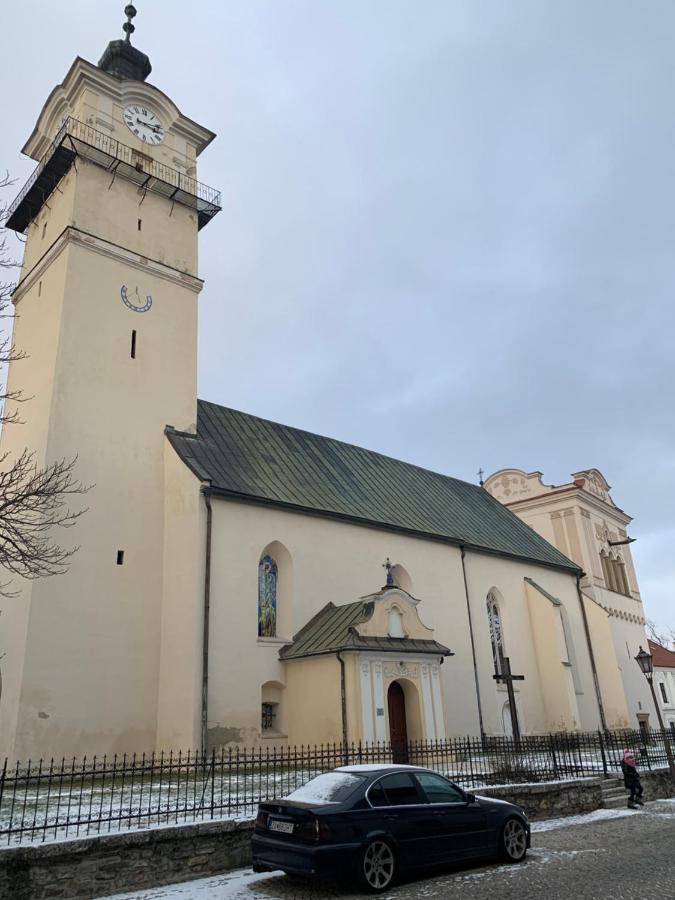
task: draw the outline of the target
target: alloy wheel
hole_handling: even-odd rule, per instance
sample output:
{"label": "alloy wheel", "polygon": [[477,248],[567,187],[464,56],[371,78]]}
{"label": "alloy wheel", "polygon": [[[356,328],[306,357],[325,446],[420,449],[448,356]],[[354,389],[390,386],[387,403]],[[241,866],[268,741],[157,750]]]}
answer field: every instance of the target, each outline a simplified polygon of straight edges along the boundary
{"label": "alloy wheel", "polygon": [[387,842],[375,840],[366,849],[363,856],[362,871],[364,879],[368,887],[374,891],[381,891],[386,889],[391,883],[394,877],[395,865],[394,853]]}
{"label": "alloy wheel", "polygon": [[526,832],[522,822],[516,819],[510,819],[504,827],[503,836],[503,846],[506,856],[513,861],[520,861],[525,855],[527,848],[527,843]]}

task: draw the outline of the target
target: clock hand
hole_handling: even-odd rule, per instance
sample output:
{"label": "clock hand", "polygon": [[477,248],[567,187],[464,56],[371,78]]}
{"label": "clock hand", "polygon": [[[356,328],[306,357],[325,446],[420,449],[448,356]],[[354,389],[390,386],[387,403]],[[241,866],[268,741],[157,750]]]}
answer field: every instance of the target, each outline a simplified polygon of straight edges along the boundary
{"label": "clock hand", "polygon": [[157,125],[154,125],[147,121],[142,120],[137,117],[136,122],[149,128],[156,133],[161,130],[161,126]]}

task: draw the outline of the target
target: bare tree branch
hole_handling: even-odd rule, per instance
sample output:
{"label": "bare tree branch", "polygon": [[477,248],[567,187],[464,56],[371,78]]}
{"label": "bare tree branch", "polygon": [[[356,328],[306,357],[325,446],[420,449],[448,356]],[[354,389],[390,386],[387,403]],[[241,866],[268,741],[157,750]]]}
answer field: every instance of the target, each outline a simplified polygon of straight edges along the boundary
{"label": "bare tree branch", "polygon": [[659,629],[653,620],[647,620],[645,627],[649,638],[656,643],[670,650],[675,642],[675,628]]}

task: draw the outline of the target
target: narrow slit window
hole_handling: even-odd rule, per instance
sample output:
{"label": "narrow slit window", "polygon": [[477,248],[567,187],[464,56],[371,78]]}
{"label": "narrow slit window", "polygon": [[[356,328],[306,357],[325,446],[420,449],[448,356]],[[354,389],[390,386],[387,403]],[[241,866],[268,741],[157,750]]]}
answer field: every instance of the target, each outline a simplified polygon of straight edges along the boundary
{"label": "narrow slit window", "polygon": [[117,565],[123,565],[124,561],[124,550],[118,550],[117,553]]}
{"label": "narrow slit window", "polygon": [[46,220],[43,224],[41,236],[41,238],[44,238],[46,234],[47,223]]}
{"label": "narrow slit window", "polygon": [[138,232],[142,230],[142,220],[139,218],[137,221]]}
{"label": "narrow slit window", "polygon": [[137,333],[134,328],[131,335],[131,344],[130,355],[132,359],[136,359],[136,345]]}
{"label": "narrow slit window", "polygon": [[40,280],[38,286],[38,297],[42,296],[41,295],[42,289],[42,280]]}

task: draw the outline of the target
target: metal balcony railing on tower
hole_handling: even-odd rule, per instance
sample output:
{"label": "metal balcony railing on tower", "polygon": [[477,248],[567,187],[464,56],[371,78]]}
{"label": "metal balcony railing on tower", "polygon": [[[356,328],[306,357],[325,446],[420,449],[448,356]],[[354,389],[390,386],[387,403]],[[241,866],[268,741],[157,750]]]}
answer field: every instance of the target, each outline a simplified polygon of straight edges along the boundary
{"label": "metal balcony railing on tower", "polygon": [[23,234],[78,156],[104,168],[114,176],[118,176],[137,184],[141,190],[162,195],[168,200],[191,208],[197,213],[199,230],[205,226],[221,209],[221,193],[195,179],[152,158],[69,116],[63,123],[54,140],[17,197],[9,208],[6,226]]}

